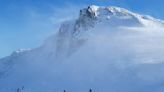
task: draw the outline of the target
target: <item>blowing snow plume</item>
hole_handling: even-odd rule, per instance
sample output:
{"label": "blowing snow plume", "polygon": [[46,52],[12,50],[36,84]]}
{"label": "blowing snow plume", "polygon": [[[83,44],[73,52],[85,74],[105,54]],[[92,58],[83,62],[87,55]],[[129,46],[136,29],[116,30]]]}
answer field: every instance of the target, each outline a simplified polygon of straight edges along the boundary
{"label": "blowing snow plume", "polygon": [[87,8],[80,10],[80,14],[78,19],[71,21],[64,22],[61,26],[57,34],[48,38],[43,45],[37,48],[29,50],[22,50],[16,51],[10,56],[0,59],[0,91],[5,92],[13,92],[14,90],[23,86],[22,92],[48,92],[61,91],[66,88],[69,92],[84,92],[91,88],[96,92],[146,92],[144,91],[153,92],[162,92],[164,89],[164,74],[161,73],[164,71],[164,57],[163,59],[164,51],[164,33],[163,26],[164,28],[164,23],[162,20],[156,19],[150,16],[137,14],[122,8],[116,7],[108,7],[96,6],[92,5]]}

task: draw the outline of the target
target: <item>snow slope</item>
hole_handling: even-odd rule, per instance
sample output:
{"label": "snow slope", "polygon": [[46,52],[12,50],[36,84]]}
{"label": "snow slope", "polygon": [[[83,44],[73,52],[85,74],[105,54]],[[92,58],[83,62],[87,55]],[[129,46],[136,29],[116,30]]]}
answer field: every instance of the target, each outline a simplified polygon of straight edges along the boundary
{"label": "snow slope", "polygon": [[64,22],[59,29],[58,33],[48,38],[43,45],[37,48],[31,49],[23,49],[13,52],[10,56],[0,59],[0,92],[16,92],[17,89],[22,90],[21,92],[47,92],[62,91],[65,89],[71,92],[84,92],[91,88],[96,92],[164,92],[164,74],[162,73],[164,70],[164,30],[163,32],[164,23],[162,20],[156,19],[147,15],[141,15],[127,10],[122,8],[112,6],[108,7],[98,6],[93,5],[81,10],[80,11],[79,18],[75,20]]}

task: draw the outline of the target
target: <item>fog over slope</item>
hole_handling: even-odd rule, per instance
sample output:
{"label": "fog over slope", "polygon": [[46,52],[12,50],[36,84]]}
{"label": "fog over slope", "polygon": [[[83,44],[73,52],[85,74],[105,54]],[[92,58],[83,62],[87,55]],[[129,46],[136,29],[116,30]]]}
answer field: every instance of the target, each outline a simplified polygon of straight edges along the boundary
{"label": "fog over slope", "polygon": [[16,88],[20,88],[21,92],[47,92],[62,91],[65,89],[69,92],[84,92],[91,88],[96,92],[160,92],[164,91],[164,73],[163,75],[164,67],[164,23],[162,20],[156,19],[150,16],[137,14],[122,8],[111,6],[113,7],[108,7],[96,6],[92,5],[87,8],[80,10],[80,14],[77,20],[68,21],[63,23],[60,28],[58,33],[48,38],[43,45],[37,48],[25,50],[20,50],[16,51],[10,56],[0,59],[0,92],[15,92]]}

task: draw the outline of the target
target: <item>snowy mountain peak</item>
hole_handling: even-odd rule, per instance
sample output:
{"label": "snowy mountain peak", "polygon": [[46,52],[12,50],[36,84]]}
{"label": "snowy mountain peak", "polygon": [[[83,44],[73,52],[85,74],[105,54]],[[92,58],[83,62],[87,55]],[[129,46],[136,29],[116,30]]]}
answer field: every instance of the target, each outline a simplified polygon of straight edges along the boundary
{"label": "snowy mountain peak", "polygon": [[163,26],[164,24],[164,22],[158,19],[156,19],[150,16],[146,15],[142,15],[135,13],[123,8],[112,6],[108,6],[108,7],[92,5],[90,6],[87,7],[89,8],[85,8],[81,10],[80,11],[80,16],[79,20],[83,20],[81,21],[85,22],[87,21],[88,24],[88,20],[91,20],[92,22],[96,20],[99,21],[106,21],[110,22],[109,25],[114,23],[117,26],[125,26],[129,25],[134,26],[145,26],[143,27],[150,26],[154,27],[159,26]]}
{"label": "snowy mountain peak", "polygon": [[106,12],[115,14],[116,13],[120,12],[121,13],[128,14],[133,13],[123,8],[118,7],[114,6],[105,7],[101,6],[91,5],[92,6],[88,6],[88,11],[96,14],[105,14],[101,11],[106,11]]}
{"label": "snowy mountain peak", "polygon": [[80,14],[81,16],[84,15],[88,15],[88,17],[99,17],[106,16],[104,17],[117,16],[125,16],[132,15],[136,16],[138,15],[134,13],[127,10],[123,8],[120,8],[115,6],[111,6],[107,7],[102,6],[90,5],[92,6],[88,6],[88,8],[86,8],[82,9]]}
{"label": "snowy mountain peak", "polygon": [[99,6],[91,5],[92,6],[88,6],[88,11],[96,13],[94,12],[98,12],[97,11],[100,7]]}

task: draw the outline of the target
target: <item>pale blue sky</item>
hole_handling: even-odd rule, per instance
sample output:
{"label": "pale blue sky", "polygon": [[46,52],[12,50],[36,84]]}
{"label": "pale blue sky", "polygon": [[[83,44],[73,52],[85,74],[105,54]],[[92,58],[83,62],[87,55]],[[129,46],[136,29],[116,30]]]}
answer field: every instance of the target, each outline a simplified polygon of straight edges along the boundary
{"label": "pale blue sky", "polygon": [[3,57],[10,54],[11,52],[20,48],[33,48],[38,46],[42,44],[45,38],[54,33],[58,29],[59,23],[65,19],[68,19],[73,17],[77,15],[79,9],[89,5],[96,4],[94,5],[108,6],[112,5],[113,6],[117,6],[129,9],[135,12],[152,15],[153,16],[157,18],[164,19],[164,11],[163,13],[164,5],[164,0],[0,0],[0,57]]}

